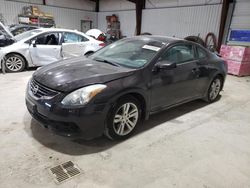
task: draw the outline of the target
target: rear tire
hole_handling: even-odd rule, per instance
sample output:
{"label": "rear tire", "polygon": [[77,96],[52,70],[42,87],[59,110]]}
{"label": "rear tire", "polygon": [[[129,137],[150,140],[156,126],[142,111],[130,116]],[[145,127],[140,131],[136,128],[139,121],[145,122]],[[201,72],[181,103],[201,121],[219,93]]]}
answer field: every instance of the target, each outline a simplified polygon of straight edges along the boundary
{"label": "rear tire", "polygon": [[20,72],[24,70],[25,66],[25,59],[21,56],[17,54],[10,54],[6,56],[5,64],[6,72]]}
{"label": "rear tire", "polygon": [[219,96],[220,92],[222,89],[222,78],[218,76],[216,76],[211,83],[207,93],[207,95],[205,100],[210,103],[211,103],[217,100]]}
{"label": "rear tire", "polygon": [[109,139],[114,140],[122,140],[127,138],[131,135],[132,135],[135,130],[140,122],[141,118],[141,105],[139,101],[135,98],[131,96],[127,96],[119,100],[118,101],[114,107],[110,111],[109,115],[107,119],[106,126],[104,133]]}

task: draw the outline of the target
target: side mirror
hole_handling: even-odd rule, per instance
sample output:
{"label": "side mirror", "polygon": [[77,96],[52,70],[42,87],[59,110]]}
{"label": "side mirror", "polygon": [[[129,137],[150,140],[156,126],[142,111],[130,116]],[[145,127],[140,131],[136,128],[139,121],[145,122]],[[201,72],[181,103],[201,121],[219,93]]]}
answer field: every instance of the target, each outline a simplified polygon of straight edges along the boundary
{"label": "side mirror", "polygon": [[156,71],[166,70],[170,70],[176,68],[177,66],[177,64],[175,63],[170,62],[166,61],[160,61],[156,63],[154,69]]}
{"label": "side mirror", "polygon": [[30,44],[34,47],[36,47],[36,41],[34,40],[32,40]]}

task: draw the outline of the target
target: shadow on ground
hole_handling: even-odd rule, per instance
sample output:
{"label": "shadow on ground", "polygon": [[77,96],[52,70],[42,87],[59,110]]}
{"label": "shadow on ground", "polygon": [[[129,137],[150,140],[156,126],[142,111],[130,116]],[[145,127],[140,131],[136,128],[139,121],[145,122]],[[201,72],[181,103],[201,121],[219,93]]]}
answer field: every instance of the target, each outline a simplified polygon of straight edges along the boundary
{"label": "shadow on ground", "polygon": [[[33,119],[32,119],[30,124],[31,128],[32,136],[39,142],[46,147],[47,147],[56,151],[70,155],[84,155],[101,152],[106,150],[122,142],[122,141],[116,142],[118,141],[112,141],[103,136],[104,137],[97,138],[93,140],[89,140],[89,141],[81,139],[74,140],[69,138],[58,136],[53,134],[46,129],[42,127]],[[169,121],[177,123],[180,121],[175,119],[185,114],[199,109],[207,105],[204,101],[198,100],[164,111],[154,115],[150,116],[149,120],[143,122],[141,126],[136,130],[134,135],[137,135],[149,130],[159,125],[164,126],[169,126],[161,124]],[[182,121],[178,123],[183,123]]]}

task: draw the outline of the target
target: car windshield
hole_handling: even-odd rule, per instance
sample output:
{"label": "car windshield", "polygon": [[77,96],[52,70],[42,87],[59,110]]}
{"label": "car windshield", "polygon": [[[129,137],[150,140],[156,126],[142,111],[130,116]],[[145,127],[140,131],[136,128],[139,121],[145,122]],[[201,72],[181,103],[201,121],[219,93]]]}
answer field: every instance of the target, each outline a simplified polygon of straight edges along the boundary
{"label": "car windshield", "polygon": [[106,63],[110,62],[117,65],[126,67],[131,68],[138,68],[142,67],[153,59],[153,58],[161,48],[164,44],[164,43],[157,41],[156,41],[149,39],[125,39],[116,42],[98,51],[89,57],[89,58]]}
{"label": "car windshield", "polygon": [[26,38],[34,35],[43,31],[39,29],[34,29],[36,30],[31,30],[20,34],[15,36],[16,37],[14,37],[16,41],[19,41]]}

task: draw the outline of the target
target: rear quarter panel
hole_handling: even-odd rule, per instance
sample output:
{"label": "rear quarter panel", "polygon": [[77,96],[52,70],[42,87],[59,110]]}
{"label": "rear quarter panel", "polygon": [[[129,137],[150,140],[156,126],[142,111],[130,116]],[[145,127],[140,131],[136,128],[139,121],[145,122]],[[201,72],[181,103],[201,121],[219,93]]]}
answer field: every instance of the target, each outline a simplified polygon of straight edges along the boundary
{"label": "rear quarter panel", "polygon": [[221,75],[223,78],[223,85],[224,87],[225,78],[226,80],[227,70],[227,66],[226,62],[215,54],[211,54],[211,56],[209,60],[209,64],[208,64],[210,71],[209,78],[209,82],[210,82],[206,90],[206,93],[212,81],[217,75]]}

